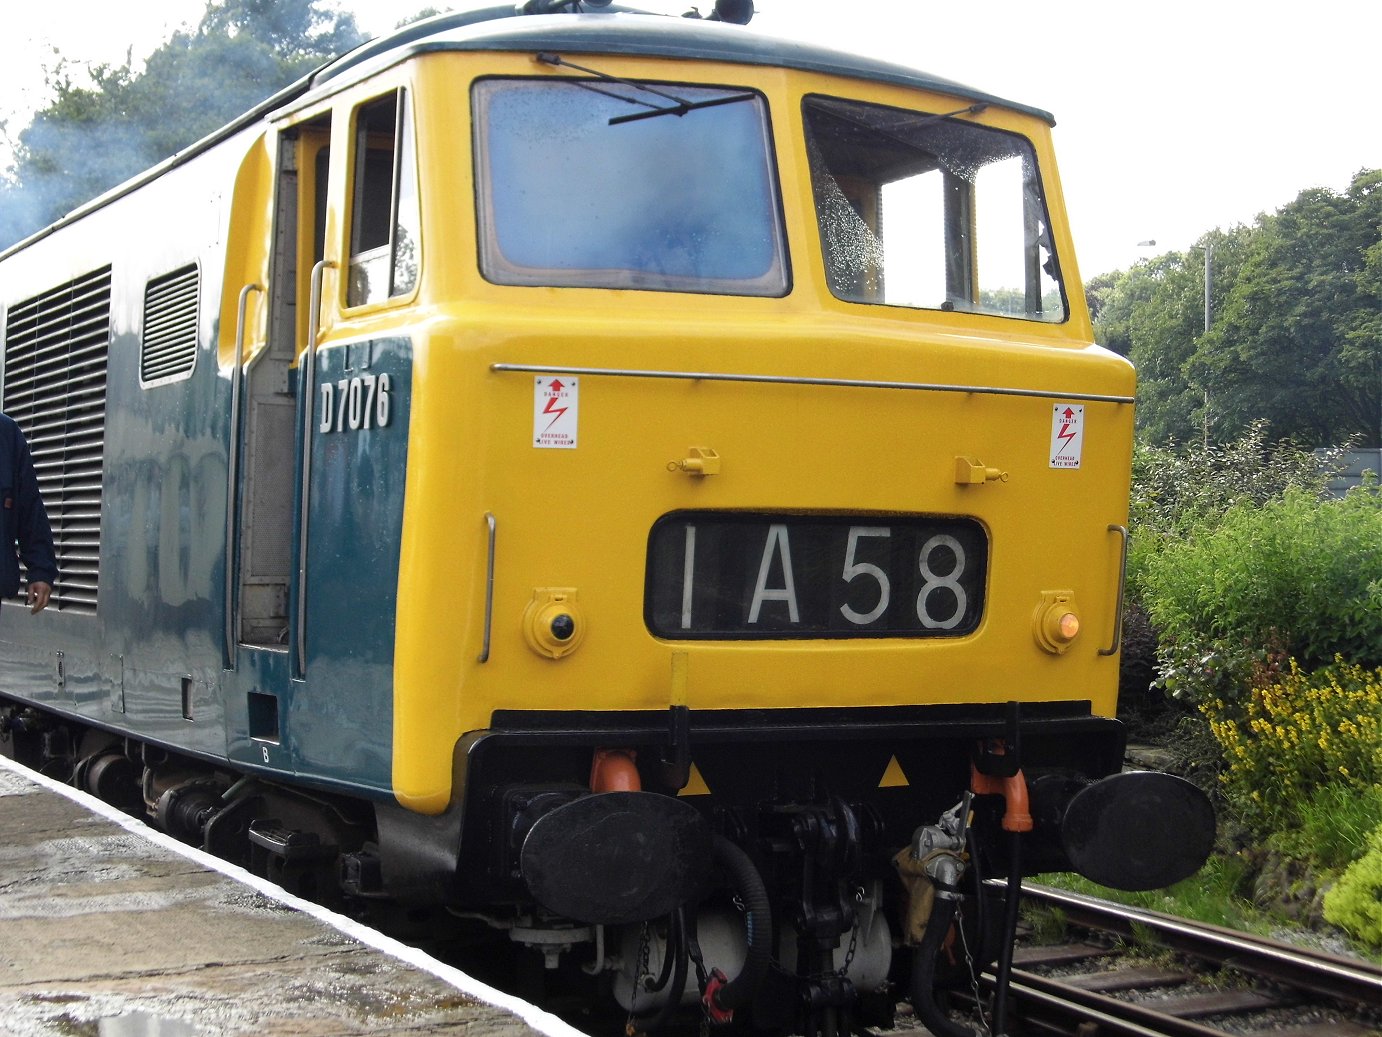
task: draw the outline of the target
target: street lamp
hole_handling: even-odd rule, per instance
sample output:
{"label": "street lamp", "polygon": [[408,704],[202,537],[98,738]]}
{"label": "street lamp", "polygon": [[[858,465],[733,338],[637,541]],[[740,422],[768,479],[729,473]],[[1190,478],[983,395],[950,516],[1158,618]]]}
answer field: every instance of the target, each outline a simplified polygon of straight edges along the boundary
{"label": "street lamp", "polygon": [[1212,242],[1208,242],[1202,247],[1205,255],[1204,292],[1204,329],[1206,333],[1210,330],[1212,317],[1211,291],[1212,283],[1212,268],[1213,246]]}
{"label": "street lamp", "polygon": [[[1212,241],[1207,241],[1203,246],[1191,246],[1191,250],[1200,250],[1204,252],[1205,261],[1204,278],[1204,332],[1208,334],[1212,321],[1212,268],[1213,246]],[[1208,448],[1209,410],[1209,392],[1206,384],[1204,388],[1203,427],[1202,435],[1204,449]]]}

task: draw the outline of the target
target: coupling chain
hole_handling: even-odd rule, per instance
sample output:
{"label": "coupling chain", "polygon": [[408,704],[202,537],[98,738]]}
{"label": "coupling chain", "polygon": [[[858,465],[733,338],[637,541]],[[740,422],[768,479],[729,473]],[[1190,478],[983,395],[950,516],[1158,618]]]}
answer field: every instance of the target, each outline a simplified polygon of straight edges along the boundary
{"label": "coupling chain", "polygon": [[[841,968],[835,972],[842,979],[847,977],[848,971],[854,959],[857,949],[859,930],[859,912],[856,906],[850,940],[844,962]],[[861,886],[856,888],[854,898],[857,905],[861,905],[865,897],[865,889]]]}
{"label": "coupling chain", "polygon": [[629,1010],[625,1031],[627,1037],[634,1037],[638,1032],[636,1021],[636,1005],[638,993],[651,976],[649,972],[651,932],[649,921],[644,921],[641,926],[640,941],[633,976],[633,981],[630,993]]}
{"label": "coupling chain", "polygon": [[[962,901],[956,904],[955,927],[959,934],[970,980],[971,989],[983,1034],[993,1037],[991,1025],[984,1007],[984,1001],[981,995],[978,973],[965,931],[963,905]],[[982,896],[982,890],[977,894]]]}

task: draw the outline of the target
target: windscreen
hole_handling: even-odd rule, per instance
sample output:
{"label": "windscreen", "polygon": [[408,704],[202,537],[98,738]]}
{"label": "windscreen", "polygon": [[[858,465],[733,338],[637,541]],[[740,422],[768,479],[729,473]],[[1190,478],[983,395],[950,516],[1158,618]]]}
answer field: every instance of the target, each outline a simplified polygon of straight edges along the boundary
{"label": "windscreen", "polygon": [[990,314],[1053,322],[1066,319],[1064,299],[1033,150],[1025,137],[973,123],[971,113],[925,113],[834,98],[809,97],[803,107],[817,217],[829,286],[834,296],[851,302]]}
{"label": "windscreen", "polygon": [[[481,267],[486,278],[500,284],[591,287],[775,296],[786,294],[788,282],[775,177],[764,103],[759,95],[719,88],[658,84],[655,92],[639,84],[568,79],[487,79],[473,86]],[[674,106],[668,95],[684,103],[683,111],[656,111]]]}

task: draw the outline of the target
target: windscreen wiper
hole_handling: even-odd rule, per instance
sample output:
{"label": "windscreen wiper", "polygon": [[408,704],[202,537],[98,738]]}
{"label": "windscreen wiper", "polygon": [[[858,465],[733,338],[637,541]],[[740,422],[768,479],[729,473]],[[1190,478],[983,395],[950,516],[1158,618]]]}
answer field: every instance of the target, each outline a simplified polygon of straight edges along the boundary
{"label": "windscreen wiper", "polygon": [[596,77],[601,80],[618,84],[632,89],[649,93],[674,103],[667,107],[601,90],[588,84],[582,84],[600,94],[646,108],[646,111],[609,118],[608,125],[616,125],[666,115],[682,116],[694,110],[751,100],[756,96],[751,93],[734,94],[697,101],[691,101],[648,85],[621,78],[567,61],[559,55],[547,52],[540,52],[534,57],[541,63],[574,69]]}

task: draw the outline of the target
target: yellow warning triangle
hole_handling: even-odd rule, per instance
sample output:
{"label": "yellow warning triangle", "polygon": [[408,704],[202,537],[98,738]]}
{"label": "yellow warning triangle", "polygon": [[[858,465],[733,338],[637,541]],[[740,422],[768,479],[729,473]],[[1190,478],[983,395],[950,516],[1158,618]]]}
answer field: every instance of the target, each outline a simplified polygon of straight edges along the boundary
{"label": "yellow warning triangle", "polygon": [[908,786],[909,783],[896,757],[892,756],[878,786],[879,788]]}
{"label": "yellow warning triangle", "polygon": [[690,769],[687,785],[679,791],[678,796],[709,795],[710,791],[697,767],[692,763]]}

